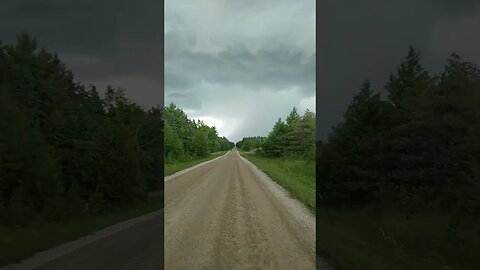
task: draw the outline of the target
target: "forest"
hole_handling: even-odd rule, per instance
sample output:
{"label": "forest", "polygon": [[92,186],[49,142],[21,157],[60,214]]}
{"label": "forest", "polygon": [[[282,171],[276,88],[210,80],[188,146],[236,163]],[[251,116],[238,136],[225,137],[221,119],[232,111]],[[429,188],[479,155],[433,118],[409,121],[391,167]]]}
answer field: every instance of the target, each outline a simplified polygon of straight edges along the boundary
{"label": "forest", "polygon": [[128,206],[145,199],[148,192],[163,189],[163,132],[162,109],[158,107],[147,110],[125,97],[124,90],[108,86],[102,98],[94,85],[86,86],[76,81],[73,73],[62,62],[57,55],[39,47],[34,39],[25,33],[19,35],[15,45],[0,44],[0,225],[22,225],[39,221],[55,221],[66,220],[86,214],[98,214]]}
{"label": "forest", "polygon": [[229,150],[234,147],[234,144],[224,137],[219,137],[218,132],[214,126],[210,127],[200,120],[196,121],[188,118],[184,111],[176,106],[172,102],[165,110],[164,114],[165,124],[165,163],[180,162],[188,160],[193,160],[209,156],[212,153]]}
{"label": "forest", "polygon": [[421,65],[418,51],[411,47],[406,57],[391,76],[385,86],[387,97],[383,98],[371,89],[369,81],[365,81],[344,114],[344,120],[335,127],[325,143],[319,143],[319,154],[317,168],[320,178],[317,198],[323,203],[369,204],[373,203],[383,207],[397,207],[400,211],[408,212],[426,208],[447,211],[452,214],[459,211],[465,214],[478,214],[480,208],[480,71],[475,64],[464,61],[455,53],[451,55],[443,73],[436,75],[429,74]]}
{"label": "forest", "polygon": [[245,151],[258,150],[255,152],[267,157],[284,157],[301,158],[315,160],[315,114],[307,109],[303,115],[298,114],[297,110],[294,106],[292,110],[283,122],[280,117],[274,125],[267,137],[247,137],[236,143],[237,148]]}
{"label": "forest", "polygon": [[248,152],[249,151],[261,149],[266,137],[257,136],[255,137],[246,137],[242,138],[242,140],[236,143],[236,147],[239,149],[241,149]]}
{"label": "forest", "polygon": [[317,218],[317,231],[323,231],[317,237],[317,251],[332,264],[344,269],[478,269],[480,262],[476,253],[480,246],[478,224],[480,216],[480,70],[476,64],[463,60],[456,52],[451,54],[441,74],[431,74],[421,64],[419,51],[411,46],[406,56],[391,75],[381,92],[375,92],[367,79],[362,85],[344,114],[343,121],[334,126],[326,141],[317,141]]}

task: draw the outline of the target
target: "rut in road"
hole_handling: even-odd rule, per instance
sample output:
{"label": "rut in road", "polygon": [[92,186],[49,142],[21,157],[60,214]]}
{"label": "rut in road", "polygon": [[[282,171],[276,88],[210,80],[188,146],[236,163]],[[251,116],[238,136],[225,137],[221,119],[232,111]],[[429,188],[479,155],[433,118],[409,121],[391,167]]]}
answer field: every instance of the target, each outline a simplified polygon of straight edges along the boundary
{"label": "rut in road", "polygon": [[165,269],[315,269],[315,258],[314,235],[307,233],[271,192],[264,186],[251,166],[241,159],[237,151],[233,150],[226,156],[165,182]]}

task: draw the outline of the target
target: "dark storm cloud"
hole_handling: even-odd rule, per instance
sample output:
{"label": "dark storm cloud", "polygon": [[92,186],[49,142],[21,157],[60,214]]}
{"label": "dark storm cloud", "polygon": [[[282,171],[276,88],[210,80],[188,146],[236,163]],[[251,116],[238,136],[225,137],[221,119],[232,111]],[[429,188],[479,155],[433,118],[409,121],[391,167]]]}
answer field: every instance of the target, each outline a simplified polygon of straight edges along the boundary
{"label": "dark storm cloud", "polygon": [[105,57],[114,55],[115,27],[115,16],[107,16],[106,12],[110,10],[114,15],[114,11],[108,1],[94,1],[90,0],[82,1],[60,1],[56,0],[42,1],[32,1],[20,0],[18,1],[9,1],[2,3],[1,16],[2,23],[1,26],[2,40],[13,42],[16,35],[23,31],[25,31],[32,35],[43,45],[47,47],[51,47],[65,53],[74,54],[86,54],[97,57],[100,56]]}
{"label": "dark storm cloud", "polygon": [[6,43],[13,43],[16,35],[24,31],[36,38],[40,46],[45,47],[49,50],[58,52],[59,56],[75,74],[77,79],[85,83],[97,83],[101,85],[111,84],[116,87],[124,87],[128,96],[147,106],[151,106],[163,103],[161,71],[162,56],[161,49],[162,21],[160,14],[162,2],[152,0],[131,1],[95,0],[71,1],[60,0],[35,1],[16,0],[18,1],[2,1],[0,11],[0,39]]}
{"label": "dark storm cloud", "polygon": [[166,102],[173,102],[186,111],[189,116],[204,120],[207,124],[216,126],[220,135],[235,141],[241,140],[244,136],[266,136],[280,116],[285,117],[294,106],[302,113],[307,109],[315,112],[315,55],[314,0],[291,1],[287,0],[254,0],[242,1],[220,0],[190,0],[182,1],[170,0],[165,2],[165,94]]}
{"label": "dark storm cloud", "polygon": [[190,110],[196,110],[201,109],[202,105],[202,101],[199,97],[198,93],[193,92],[189,91],[191,92],[175,92],[167,93],[166,95],[168,100],[175,100],[175,104],[181,108],[187,108]]}
{"label": "dark storm cloud", "polygon": [[[479,6],[476,1],[448,1],[418,0],[396,1],[364,0],[335,1],[318,1],[318,37],[319,47],[318,52],[319,58],[317,88],[317,137],[324,139],[332,126],[340,121],[347,106],[364,79],[371,79],[374,89],[381,92],[390,72],[394,72],[401,59],[407,54],[408,46],[413,45],[420,50],[423,65],[433,72],[440,72],[450,52],[455,51],[472,61],[480,62],[480,42],[474,22],[480,22],[474,19],[480,14]],[[465,46],[467,39],[473,40],[475,46]]]}
{"label": "dark storm cloud", "polygon": [[[262,49],[256,52],[251,52],[244,46],[240,45],[234,47],[230,46],[217,54],[212,54],[200,52],[198,53],[190,52],[185,50],[174,59],[169,66],[171,70],[178,70],[178,73],[168,71],[165,75],[166,88],[189,90],[196,82],[203,80],[212,83],[221,84],[226,86],[234,84],[241,84],[253,90],[266,89],[280,90],[294,86],[301,86],[307,96],[313,95],[315,76],[315,55],[304,57],[301,51],[293,51],[286,48],[281,48],[270,50]],[[182,71],[190,68],[190,72],[184,72]]]}
{"label": "dark storm cloud", "polygon": [[189,89],[195,85],[195,81],[193,79],[186,76],[182,76],[181,74],[166,72],[165,75],[165,87],[173,90],[182,89]]}

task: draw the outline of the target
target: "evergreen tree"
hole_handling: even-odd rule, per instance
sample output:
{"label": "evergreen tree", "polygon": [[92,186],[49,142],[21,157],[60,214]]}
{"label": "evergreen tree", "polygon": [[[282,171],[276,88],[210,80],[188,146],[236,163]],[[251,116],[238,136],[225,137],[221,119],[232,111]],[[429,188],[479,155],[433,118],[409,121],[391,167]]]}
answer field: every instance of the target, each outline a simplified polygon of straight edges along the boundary
{"label": "evergreen tree", "polygon": [[319,144],[317,170],[321,178],[318,187],[318,198],[324,203],[372,203],[382,207],[397,207],[408,216],[412,212],[427,208],[434,208],[438,211],[448,211],[455,220],[473,213],[479,213],[480,205],[479,191],[480,183],[478,171],[480,161],[479,143],[480,73],[475,64],[462,61],[458,55],[452,54],[441,76],[430,77],[420,64],[418,53],[411,47],[408,54],[385,87],[389,93],[388,100],[384,101],[370,90],[369,82],[365,82],[344,115],[344,120],[334,128],[326,143]]}
{"label": "evergreen tree", "polygon": [[175,104],[171,103],[165,110],[165,157],[166,162],[180,161],[186,159],[192,159],[200,157],[204,157],[214,152],[229,150],[233,147],[233,143],[229,142],[225,137],[220,138],[215,127],[210,127],[201,121],[196,122],[188,118],[188,116],[179,108]]}
{"label": "evergreen tree", "polygon": [[128,204],[145,197],[146,191],[162,188],[163,169],[162,160],[163,156],[162,119],[160,110],[146,111],[125,97],[123,90],[107,87],[105,99],[101,99],[95,86],[86,87],[79,83],[75,83],[73,73],[69,71],[56,55],[39,48],[34,39],[22,33],[14,46],[0,46],[0,107],[2,121],[0,125],[0,221],[18,224],[44,219],[48,220],[68,218],[88,212],[95,213]]}
{"label": "evergreen tree", "polygon": [[403,108],[408,106],[412,98],[430,90],[432,86],[433,80],[425,69],[421,65],[419,52],[412,46],[411,46],[405,59],[402,60],[395,75],[391,74],[389,79],[385,87],[388,92],[389,99],[396,107]]}

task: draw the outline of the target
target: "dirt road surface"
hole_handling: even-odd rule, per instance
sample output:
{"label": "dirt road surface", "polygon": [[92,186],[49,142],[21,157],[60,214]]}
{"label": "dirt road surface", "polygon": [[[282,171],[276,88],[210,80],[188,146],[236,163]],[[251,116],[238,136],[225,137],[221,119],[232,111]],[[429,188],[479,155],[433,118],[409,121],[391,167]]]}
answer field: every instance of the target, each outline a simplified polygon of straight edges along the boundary
{"label": "dirt road surface", "polygon": [[226,155],[209,163],[172,178],[165,182],[165,240],[164,244],[165,256],[165,269],[315,269],[315,218],[310,214],[297,202],[290,198],[253,165],[241,157],[235,149]]}

